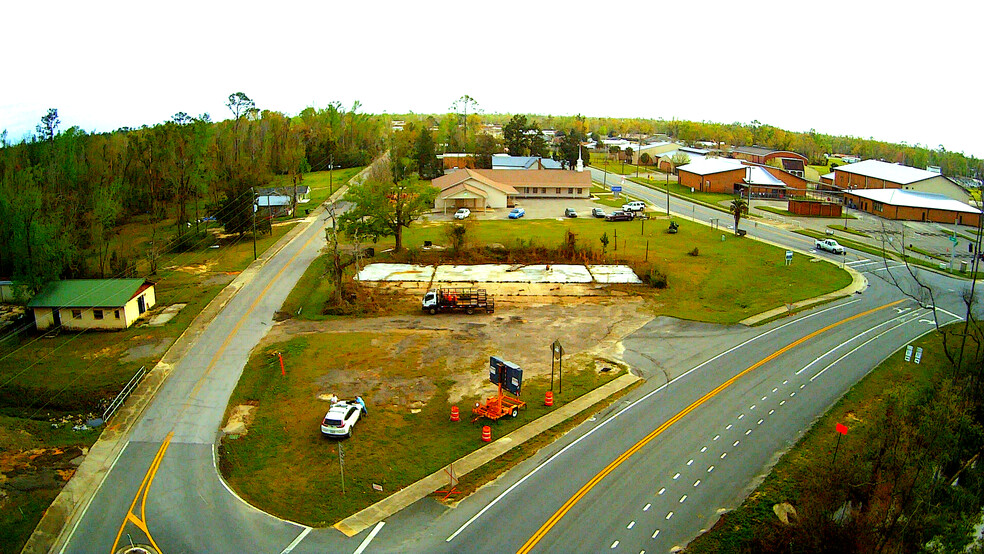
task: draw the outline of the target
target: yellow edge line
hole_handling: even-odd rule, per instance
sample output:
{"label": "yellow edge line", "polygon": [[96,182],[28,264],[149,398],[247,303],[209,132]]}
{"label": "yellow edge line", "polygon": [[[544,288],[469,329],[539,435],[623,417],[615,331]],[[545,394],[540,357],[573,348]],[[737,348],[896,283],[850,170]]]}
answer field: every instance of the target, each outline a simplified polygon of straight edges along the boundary
{"label": "yellow edge line", "polygon": [[596,485],[627,459],[682,418],[733,384],[745,375],[793,348],[829,330],[848,322],[903,302],[903,299],[868,310],[827,326],[803,337],[764,358],[723,383],[694,402],[668,420],[620,455],[584,485],[554,514],[543,524],[517,552],[517,554],[527,554],[546,534],[557,523]]}

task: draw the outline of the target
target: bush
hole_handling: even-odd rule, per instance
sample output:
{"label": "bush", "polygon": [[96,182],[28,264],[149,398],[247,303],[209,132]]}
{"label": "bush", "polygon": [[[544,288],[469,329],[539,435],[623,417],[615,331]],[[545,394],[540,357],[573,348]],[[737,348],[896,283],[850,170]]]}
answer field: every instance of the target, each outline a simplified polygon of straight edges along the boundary
{"label": "bush", "polygon": [[214,242],[214,235],[206,232],[199,232],[197,233],[192,230],[185,230],[182,232],[180,231],[172,237],[169,244],[168,251],[172,253],[181,253],[206,248]]}
{"label": "bush", "polygon": [[655,288],[660,289],[665,289],[668,285],[668,277],[658,266],[653,266],[647,276],[649,284]]}

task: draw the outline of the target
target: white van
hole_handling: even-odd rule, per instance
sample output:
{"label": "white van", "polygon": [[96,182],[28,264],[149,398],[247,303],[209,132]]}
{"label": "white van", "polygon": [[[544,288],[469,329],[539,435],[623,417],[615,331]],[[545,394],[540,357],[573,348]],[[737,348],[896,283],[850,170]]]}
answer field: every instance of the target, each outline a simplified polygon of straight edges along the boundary
{"label": "white van", "polygon": [[623,205],[622,206],[621,210],[634,212],[639,211],[644,211],[646,207],[645,203],[640,201],[633,201]]}

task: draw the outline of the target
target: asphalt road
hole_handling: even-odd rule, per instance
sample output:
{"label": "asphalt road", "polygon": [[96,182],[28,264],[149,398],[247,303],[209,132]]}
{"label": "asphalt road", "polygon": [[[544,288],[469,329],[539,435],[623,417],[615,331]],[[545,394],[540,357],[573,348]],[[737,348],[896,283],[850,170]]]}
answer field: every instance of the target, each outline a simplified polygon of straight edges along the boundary
{"label": "asphalt road", "polygon": [[[890,353],[931,329],[932,312],[902,295],[885,277],[907,278],[902,268],[856,257],[847,262],[867,275],[871,285],[864,293],[762,327],[712,326],[659,318],[624,340],[627,360],[649,378],[643,385],[450,510],[428,498],[351,539],[330,528],[314,530],[259,513],[229,492],[214,469],[214,450],[226,403],[251,350],[268,329],[274,313],[324,242],[323,223],[318,219],[260,269],[260,274],[234,297],[176,368],[129,438],[129,442],[71,535],[65,552],[105,552],[129,543],[155,544],[166,552],[504,552],[529,547],[538,552],[595,552],[603,550],[665,552],[686,542],[713,522],[720,510],[736,506],[773,460],[856,381]],[[958,318],[963,284],[933,273],[924,274],[941,293],[936,299],[941,324]],[[762,225],[747,231],[782,245],[810,249],[811,240]],[[707,219],[726,215],[673,198],[670,204],[677,213]],[[658,206],[659,194],[641,188],[632,192]]]}

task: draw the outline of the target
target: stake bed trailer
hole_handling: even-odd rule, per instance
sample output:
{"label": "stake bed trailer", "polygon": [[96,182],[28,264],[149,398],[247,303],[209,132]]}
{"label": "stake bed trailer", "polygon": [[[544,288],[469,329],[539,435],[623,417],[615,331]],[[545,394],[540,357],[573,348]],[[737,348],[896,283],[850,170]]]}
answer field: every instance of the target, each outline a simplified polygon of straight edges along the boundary
{"label": "stake bed trailer", "polygon": [[471,314],[482,309],[488,313],[494,313],[494,299],[490,298],[485,289],[459,288],[440,288],[435,290],[428,291],[422,299],[422,310],[430,313],[462,311]]}

